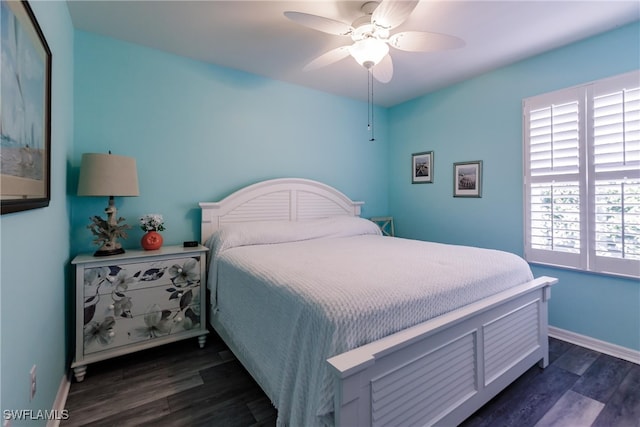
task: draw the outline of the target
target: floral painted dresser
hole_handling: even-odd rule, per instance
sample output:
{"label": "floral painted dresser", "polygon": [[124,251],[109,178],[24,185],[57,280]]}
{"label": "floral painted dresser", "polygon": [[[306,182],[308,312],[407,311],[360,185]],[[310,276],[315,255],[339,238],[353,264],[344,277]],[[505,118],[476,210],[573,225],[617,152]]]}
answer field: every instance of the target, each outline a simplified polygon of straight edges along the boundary
{"label": "floral painted dresser", "polygon": [[123,254],[101,258],[90,255],[79,255],[72,262],[76,269],[75,300],[75,357],[72,366],[77,381],[83,381],[88,364],[113,357],[192,337],[198,337],[200,348],[204,346],[207,332],[206,321],[206,247],[167,246],[154,251],[130,250]]}

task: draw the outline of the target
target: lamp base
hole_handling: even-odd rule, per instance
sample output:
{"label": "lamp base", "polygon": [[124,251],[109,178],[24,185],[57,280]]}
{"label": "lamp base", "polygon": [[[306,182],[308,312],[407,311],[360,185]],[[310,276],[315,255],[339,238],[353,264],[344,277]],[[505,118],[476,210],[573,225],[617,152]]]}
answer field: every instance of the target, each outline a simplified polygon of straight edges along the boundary
{"label": "lamp base", "polygon": [[125,251],[119,242],[117,242],[114,235],[112,235],[111,240],[106,242],[102,244],[98,250],[93,255],[97,257],[110,256],[117,255],[125,253]]}
{"label": "lamp base", "polygon": [[125,253],[125,251],[121,246],[117,239],[121,237],[126,238],[127,234],[123,231],[132,227],[126,224],[120,225],[118,224],[125,219],[121,217],[116,220],[116,208],[114,202],[114,197],[110,195],[108,207],[104,210],[108,217],[106,221],[97,215],[91,218],[92,222],[88,227],[94,236],[97,236],[93,243],[103,242],[99,249],[93,255],[97,257],[117,255]]}
{"label": "lamp base", "polygon": [[101,249],[97,250],[94,254],[95,257],[99,257],[116,255],[125,253],[125,250],[122,248],[118,248],[116,249],[110,249],[104,250],[106,249]]}

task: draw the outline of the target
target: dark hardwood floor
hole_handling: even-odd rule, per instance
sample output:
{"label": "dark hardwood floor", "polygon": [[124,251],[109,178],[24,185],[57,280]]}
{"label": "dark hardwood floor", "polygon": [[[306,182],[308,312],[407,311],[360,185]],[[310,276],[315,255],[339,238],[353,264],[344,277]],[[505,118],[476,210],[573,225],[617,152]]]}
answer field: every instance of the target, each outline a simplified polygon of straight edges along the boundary
{"label": "dark hardwood floor", "polygon": [[[196,340],[188,340],[90,365],[83,383],[72,383],[66,406],[69,411],[69,419],[61,423],[61,427],[82,426],[275,426],[276,412],[269,400],[220,339],[212,332],[204,349],[199,349]],[[550,339],[550,366],[543,370],[535,366],[463,423],[465,427],[492,426],[634,427],[640,426],[640,366],[632,363],[554,339]]]}

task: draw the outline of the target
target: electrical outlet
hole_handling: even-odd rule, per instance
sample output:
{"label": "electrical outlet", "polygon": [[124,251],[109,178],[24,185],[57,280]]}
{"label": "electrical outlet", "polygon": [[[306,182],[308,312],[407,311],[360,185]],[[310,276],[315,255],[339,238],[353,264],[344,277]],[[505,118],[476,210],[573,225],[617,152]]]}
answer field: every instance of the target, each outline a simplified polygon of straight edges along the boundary
{"label": "electrical outlet", "polygon": [[30,371],[30,400],[31,402],[34,398],[36,393],[36,365],[33,365],[33,366]]}

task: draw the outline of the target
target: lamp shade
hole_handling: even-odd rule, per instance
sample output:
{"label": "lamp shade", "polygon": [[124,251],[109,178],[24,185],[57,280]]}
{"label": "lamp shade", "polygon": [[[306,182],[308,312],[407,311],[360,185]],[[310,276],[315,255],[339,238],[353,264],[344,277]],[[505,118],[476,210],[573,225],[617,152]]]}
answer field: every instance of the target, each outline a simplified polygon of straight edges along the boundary
{"label": "lamp shade", "polygon": [[373,38],[365,38],[365,39],[358,41],[348,48],[350,53],[358,63],[368,69],[378,64],[389,51],[388,45],[383,41]]}
{"label": "lamp shade", "polygon": [[110,154],[94,153],[84,153],[82,157],[77,195],[82,196],[139,196],[138,182],[136,166],[136,162],[134,158]]}

